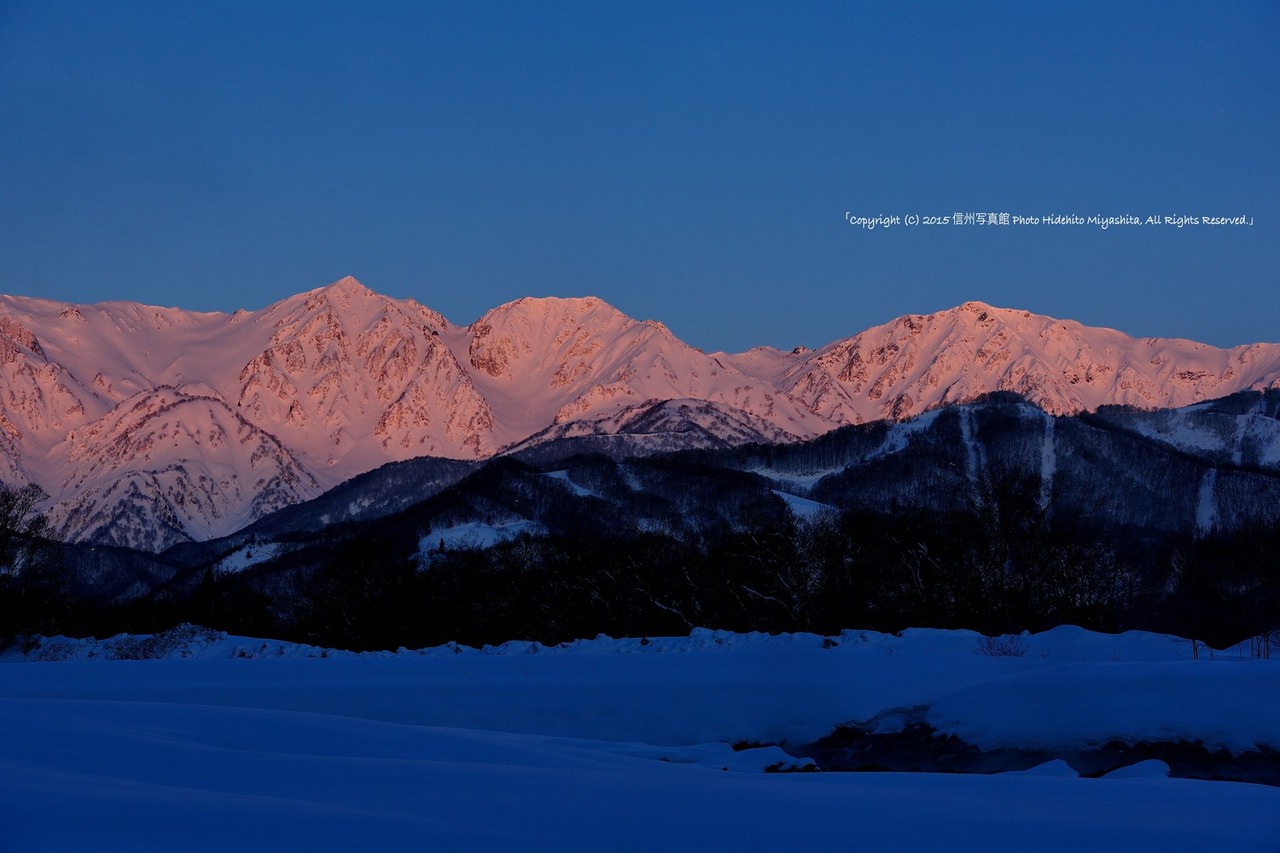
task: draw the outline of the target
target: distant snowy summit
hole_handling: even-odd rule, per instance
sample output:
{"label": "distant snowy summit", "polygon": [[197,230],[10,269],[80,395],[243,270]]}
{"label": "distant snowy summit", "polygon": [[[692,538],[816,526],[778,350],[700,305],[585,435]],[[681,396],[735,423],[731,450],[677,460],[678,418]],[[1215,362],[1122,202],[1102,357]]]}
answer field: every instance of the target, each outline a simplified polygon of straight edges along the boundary
{"label": "distant snowy summit", "polygon": [[414,301],[385,298],[350,277],[252,312],[204,313],[121,302],[81,305],[0,295],[0,480],[10,484],[36,482],[51,494],[51,516],[69,538],[156,549],[221,535],[388,462],[428,455],[474,460],[566,436],[629,434],[640,451],[704,445],[803,440],[844,425],[886,418],[900,419],[999,390],[1015,391],[1052,414],[1074,413],[1113,403],[1160,409],[1280,384],[1280,343],[1220,349],[1184,340],[1128,337],[1120,332],[972,302],[934,315],[909,315],[814,350],[758,348],[739,354],[707,353],[683,343],[659,322],[633,320],[597,298],[525,298],[495,308],[465,327]]}

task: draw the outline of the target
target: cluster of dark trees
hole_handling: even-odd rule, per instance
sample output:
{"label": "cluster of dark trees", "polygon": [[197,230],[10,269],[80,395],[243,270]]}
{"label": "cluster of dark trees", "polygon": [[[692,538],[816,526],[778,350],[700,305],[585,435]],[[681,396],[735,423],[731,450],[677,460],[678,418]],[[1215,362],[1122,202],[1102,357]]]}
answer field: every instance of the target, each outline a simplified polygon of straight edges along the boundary
{"label": "cluster of dark trees", "polygon": [[526,535],[486,548],[438,548],[423,557],[418,532],[401,522],[327,533],[263,571],[221,576],[204,566],[146,596],[115,605],[69,592],[35,509],[36,494],[4,492],[0,507],[0,633],[11,639],[58,632],[103,635],[125,630],[147,633],[188,621],[228,631],[358,649],[417,647],[453,641],[474,645],[524,639],[553,643],[605,633],[613,636],[680,635],[697,626],[742,631],[834,633],[849,627],[894,632],[911,626],[964,627],[995,635],[1071,623],[1101,631],[1148,629],[1195,637],[1220,646],[1280,627],[1280,524],[1196,539],[1092,528],[1045,503],[1038,479],[1000,481],[966,509],[832,510],[798,521],[779,498],[742,500],[733,518],[696,533],[604,523],[548,492],[531,495],[567,517],[547,535]]}
{"label": "cluster of dark trees", "polygon": [[37,508],[48,496],[36,484],[17,488],[0,487],[0,651],[17,640],[27,651],[37,635],[54,633],[73,624],[70,579],[55,544],[50,540],[47,521]]}
{"label": "cluster of dark trees", "polygon": [[1146,629],[1197,637],[1219,646],[1280,627],[1280,527],[1215,538],[1180,541],[1094,535],[1051,521],[1032,499],[974,512],[902,512],[892,515],[848,510],[798,522],[787,513],[762,515],[696,544],[658,533],[523,538],[486,549],[446,551],[433,556],[425,570],[394,552],[372,554],[365,544],[325,566],[304,589],[288,629],[298,637],[367,648],[428,645],[453,640],[471,645],[520,638],[552,643],[604,633],[614,636],[681,635],[698,626],[744,631],[835,633],[850,626],[891,632],[914,626],[961,627],[997,634],[1074,624],[1100,631]]}

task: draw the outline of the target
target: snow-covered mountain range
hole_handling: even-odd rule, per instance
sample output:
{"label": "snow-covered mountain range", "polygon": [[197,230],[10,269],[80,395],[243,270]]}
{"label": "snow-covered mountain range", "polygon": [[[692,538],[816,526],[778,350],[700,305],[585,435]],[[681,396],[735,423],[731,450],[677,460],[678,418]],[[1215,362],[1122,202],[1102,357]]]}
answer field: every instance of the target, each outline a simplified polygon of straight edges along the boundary
{"label": "snow-covered mountain range", "polygon": [[1050,413],[1065,415],[1115,402],[1149,408],[1180,406],[1241,391],[1280,386],[1280,343],[1221,349],[1179,339],[1135,339],[1118,332],[972,302],[932,315],[909,315],[815,350],[758,348],[740,354],[705,353],[680,341],[660,322],[633,320],[598,299],[525,298],[496,308],[464,327],[411,300],[387,299],[349,277],[254,312],[204,313],[119,302],[85,305],[0,295],[0,481],[39,484],[50,494],[50,516],[67,537],[160,550],[177,542],[221,535],[388,462],[428,455],[471,460],[564,437],[625,434],[641,449],[789,441],[816,436],[839,426],[886,418],[899,419],[997,390],[1017,391]]}

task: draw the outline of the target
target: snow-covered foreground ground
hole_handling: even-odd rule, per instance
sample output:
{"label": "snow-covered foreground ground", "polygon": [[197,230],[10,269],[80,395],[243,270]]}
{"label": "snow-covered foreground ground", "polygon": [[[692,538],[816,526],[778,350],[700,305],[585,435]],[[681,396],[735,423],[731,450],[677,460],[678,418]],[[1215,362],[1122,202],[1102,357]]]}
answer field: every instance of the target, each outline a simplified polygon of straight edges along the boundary
{"label": "snow-covered foreground ground", "polygon": [[1082,779],[1061,763],[1018,774],[763,773],[767,765],[802,766],[776,747],[734,752],[728,744],[747,741],[805,744],[852,720],[895,726],[894,709],[925,708],[931,725],[982,744],[1066,748],[1111,740],[1200,740],[1236,751],[1280,746],[1280,665],[1270,661],[1192,660],[1188,642],[1150,634],[1100,635],[1064,627],[1020,641],[1022,656],[985,655],[969,632],[910,631],[899,637],[850,631],[836,638],[698,633],[678,639],[588,641],[553,649],[522,643],[482,651],[449,647],[394,655],[328,655],[312,648],[240,638],[197,638],[147,648],[162,660],[103,661],[114,653],[137,653],[136,642],[47,641],[42,656],[68,660],[36,664],[11,653],[0,670],[0,849],[184,850],[229,849],[635,850],[678,849],[1273,850],[1280,848],[1280,788],[1165,778],[1156,764],[1101,779]]}

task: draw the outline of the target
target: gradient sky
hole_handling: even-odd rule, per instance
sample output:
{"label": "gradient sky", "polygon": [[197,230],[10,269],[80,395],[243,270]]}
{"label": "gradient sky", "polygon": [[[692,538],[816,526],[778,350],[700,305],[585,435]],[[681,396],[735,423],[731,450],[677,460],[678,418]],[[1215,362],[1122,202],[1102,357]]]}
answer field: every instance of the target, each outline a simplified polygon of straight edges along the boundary
{"label": "gradient sky", "polygon": [[[1280,3],[638,3],[24,2],[0,0],[0,291],[82,302],[124,299],[207,310],[254,308],[350,274],[386,295],[415,298],[462,324],[520,295],[598,295],[635,317],[660,319],[687,342],[709,350],[821,344],[904,313],[938,311],[972,298],[1145,335],[1185,336],[1224,346],[1280,337]],[[844,213],[1251,214],[1253,228],[928,228],[857,231],[844,222]]]}

